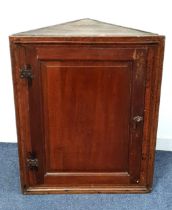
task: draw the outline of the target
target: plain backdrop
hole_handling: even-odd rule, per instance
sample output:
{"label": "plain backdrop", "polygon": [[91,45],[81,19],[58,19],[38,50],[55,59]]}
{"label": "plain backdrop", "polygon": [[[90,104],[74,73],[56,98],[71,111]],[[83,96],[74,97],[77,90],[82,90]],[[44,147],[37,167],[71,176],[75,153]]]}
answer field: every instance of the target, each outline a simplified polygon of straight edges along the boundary
{"label": "plain backdrop", "polygon": [[0,141],[5,142],[17,142],[15,120],[12,83],[8,36],[14,33],[56,24],[68,21],[84,18],[91,18],[115,24],[134,28],[157,33],[166,36],[166,44],[164,64],[164,69],[162,85],[158,134],[157,149],[172,150],[172,56],[171,52],[172,46],[172,27],[171,23],[172,19],[172,4],[170,0],[146,0],[142,1],[134,0],[127,1],[121,0],[118,1],[114,0],[88,0],[84,1],[80,0],[60,0],[62,1],[54,0],[43,0],[45,1],[37,0],[31,0],[27,1],[21,0],[6,0],[0,2],[0,81]]}

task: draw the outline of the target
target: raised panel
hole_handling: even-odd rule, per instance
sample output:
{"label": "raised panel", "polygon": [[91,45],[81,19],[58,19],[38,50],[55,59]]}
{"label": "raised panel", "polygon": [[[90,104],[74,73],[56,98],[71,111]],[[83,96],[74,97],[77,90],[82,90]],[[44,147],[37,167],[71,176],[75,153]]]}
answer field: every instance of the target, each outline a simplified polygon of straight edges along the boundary
{"label": "raised panel", "polygon": [[43,102],[45,117],[45,135],[47,152],[46,161],[47,171],[51,172],[55,171],[60,172],[116,172],[128,171],[128,160],[130,129],[129,131],[131,96],[131,62],[97,62],[93,63],[85,62],[68,62],[42,62],[40,72],[42,80],[43,92]]}
{"label": "raised panel", "polygon": [[132,62],[92,61],[40,61],[40,70],[42,89],[44,113],[44,121],[46,157],[44,184],[86,184],[110,184],[121,183],[126,184],[130,182],[129,167],[130,125],[132,71]]}

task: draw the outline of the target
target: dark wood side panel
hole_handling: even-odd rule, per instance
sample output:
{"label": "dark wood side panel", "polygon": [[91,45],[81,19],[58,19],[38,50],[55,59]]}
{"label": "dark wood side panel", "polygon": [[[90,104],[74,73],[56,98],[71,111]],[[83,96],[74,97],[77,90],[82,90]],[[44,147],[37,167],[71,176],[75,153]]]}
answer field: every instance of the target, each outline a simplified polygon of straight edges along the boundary
{"label": "dark wood side panel", "polygon": [[[29,133],[28,118],[28,114],[26,110],[28,109],[28,91],[27,87],[23,88],[23,84],[20,80],[19,77],[19,73],[20,67],[24,65],[25,63],[25,48],[20,46],[16,44],[10,43],[11,56],[12,68],[13,85],[14,91],[15,106],[16,118],[17,131],[18,141],[18,149],[20,168],[20,173],[21,187],[23,192],[25,191],[28,186],[29,188],[29,179],[28,174],[26,168],[26,146],[28,144],[30,137]],[[27,139],[27,141],[24,140]]]}
{"label": "dark wood side panel", "polygon": [[152,58],[152,62],[153,66],[151,70],[150,77],[151,75],[150,82],[150,107],[149,113],[150,111],[149,127],[148,125],[149,134],[149,138],[148,151],[149,155],[147,173],[147,184],[148,188],[152,188],[154,169],[155,149],[156,145],[157,131],[158,124],[159,108],[160,99],[161,87],[162,74],[163,64],[165,41],[165,37],[161,37],[159,44],[154,48],[154,57]]}

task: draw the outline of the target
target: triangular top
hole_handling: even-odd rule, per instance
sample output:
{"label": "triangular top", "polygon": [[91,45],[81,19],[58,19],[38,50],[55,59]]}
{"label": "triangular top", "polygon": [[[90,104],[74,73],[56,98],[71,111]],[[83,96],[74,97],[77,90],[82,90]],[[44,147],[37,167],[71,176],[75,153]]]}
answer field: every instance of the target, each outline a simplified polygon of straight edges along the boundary
{"label": "triangular top", "polygon": [[105,36],[110,37],[131,36],[155,36],[158,34],[155,34],[147,32],[129,28],[111,24],[91,19],[87,18],[83,19],[69,22],[52,26],[47,27],[28,31],[15,34],[12,36],[20,36],[33,37],[31,36],[38,37],[107,37]]}

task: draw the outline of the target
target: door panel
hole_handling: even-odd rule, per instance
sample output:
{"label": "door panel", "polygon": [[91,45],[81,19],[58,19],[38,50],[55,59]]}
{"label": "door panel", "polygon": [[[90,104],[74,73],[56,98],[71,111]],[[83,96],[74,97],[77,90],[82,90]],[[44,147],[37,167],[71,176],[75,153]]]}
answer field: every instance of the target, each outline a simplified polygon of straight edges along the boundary
{"label": "door panel", "polygon": [[[137,49],[107,48],[87,46],[79,47],[68,47],[58,46],[54,47],[47,46],[31,49],[35,52],[27,59],[32,65],[34,77],[29,87],[29,96],[31,128],[31,140],[32,149],[38,157],[39,161],[39,166],[38,171],[32,171],[30,177],[30,184],[46,186],[51,185],[55,186],[90,185],[106,185],[139,183],[141,158],[141,154],[143,122],[137,123],[132,118],[139,116],[143,117],[144,113],[145,69],[146,53],[146,49]],[[26,49],[28,55],[30,55],[29,49]]]}
{"label": "door panel", "polygon": [[[69,172],[100,172],[127,171],[129,128],[130,111],[131,73],[131,66],[126,64],[112,64],[97,62],[93,65],[85,62],[74,62],[75,65],[70,64],[70,62],[45,62],[41,64],[42,83],[44,91],[43,90],[44,106],[46,115],[45,126],[47,133],[46,137],[47,151],[46,161],[48,159],[46,171],[51,172],[56,171]],[[121,85],[125,88],[121,89],[117,88]],[[118,111],[120,107],[121,112]]]}

